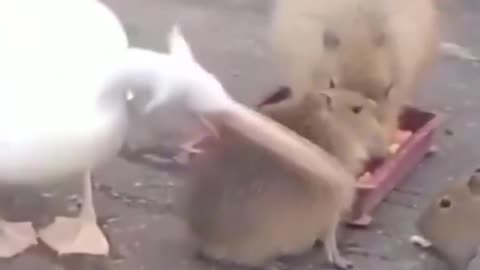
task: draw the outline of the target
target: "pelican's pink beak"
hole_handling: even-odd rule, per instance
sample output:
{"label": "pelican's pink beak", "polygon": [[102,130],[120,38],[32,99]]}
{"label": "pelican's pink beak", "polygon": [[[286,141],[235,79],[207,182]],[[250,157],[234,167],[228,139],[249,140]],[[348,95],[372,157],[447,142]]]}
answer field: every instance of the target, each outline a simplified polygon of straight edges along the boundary
{"label": "pelican's pink beak", "polygon": [[[290,129],[259,113],[235,101],[233,105],[220,111],[209,113],[208,118],[230,129],[235,131],[240,135],[255,144],[267,150],[284,162],[295,168],[300,172],[308,174],[304,176],[322,179],[326,177],[339,177],[338,173],[344,172],[348,174],[338,161],[324,150],[296,133]],[[334,168],[325,169],[326,164]],[[349,174],[345,177],[352,177]]]}

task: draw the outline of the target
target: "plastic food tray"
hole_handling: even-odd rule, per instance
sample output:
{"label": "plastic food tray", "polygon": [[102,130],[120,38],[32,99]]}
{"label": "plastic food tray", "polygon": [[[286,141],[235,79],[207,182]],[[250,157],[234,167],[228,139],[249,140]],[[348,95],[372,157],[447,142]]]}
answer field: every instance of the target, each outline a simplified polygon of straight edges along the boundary
{"label": "plastic food tray", "polygon": [[[374,211],[390,192],[403,181],[432,150],[434,133],[440,126],[444,120],[444,116],[440,114],[431,112],[423,111],[417,108],[407,107],[400,119],[400,129],[412,131],[412,135],[401,145],[395,154],[380,164],[375,165],[369,170],[372,174],[367,182],[362,182],[357,184],[357,200],[354,205],[352,218],[350,219],[349,224],[354,226],[365,227],[372,223]],[[289,93],[288,88],[281,88],[263,101],[258,107],[264,104],[275,103],[288,97]]]}

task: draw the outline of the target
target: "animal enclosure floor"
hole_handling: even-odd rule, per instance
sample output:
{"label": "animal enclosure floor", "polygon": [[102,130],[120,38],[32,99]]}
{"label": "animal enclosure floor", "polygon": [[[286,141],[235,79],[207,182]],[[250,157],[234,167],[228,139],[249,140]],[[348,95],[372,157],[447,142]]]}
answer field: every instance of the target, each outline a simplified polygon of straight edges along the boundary
{"label": "animal enclosure floor", "polygon": [[[461,56],[443,55],[416,102],[423,108],[446,113],[449,119],[438,133],[437,140],[440,150],[437,154],[421,163],[405,183],[394,191],[376,212],[374,223],[367,230],[351,230],[346,232],[341,247],[345,255],[353,261],[358,269],[369,270],[385,269],[396,270],[424,269],[425,262],[430,260],[428,256],[410,244],[407,240],[414,231],[413,224],[420,210],[431,196],[446,183],[480,165],[479,123],[480,107],[480,63]],[[111,255],[107,257],[78,255],[59,258],[40,245],[13,259],[0,261],[0,270],[56,269],[61,270],[194,270],[233,269],[197,259],[193,252],[185,224],[172,214],[176,208],[174,192],[182,187],[183,181],[178,175],[178,169],[151,167],[117,158],[95,172],[95,203],[102,225],[112,245]],[[123,22],[133,45],[162,50],[166,49],[166,34],[173,23],[178,21],[199,62],[218,77],[235,98],[251,106],[260,100],[279,83],[272,68],[268,39],[268,16],[271,2],[263,0],[105,0],[107,4],[115,10]],[[29,190],[12,187],[0,188],[0,208],[7,217],[34,221],[40,225],[48,223],[54,214],[76,214],[76,199],[80,183],[73,181],[64,185]],[[476,0],[440,1],[444,23],[443,41],[459,44],[480,56],[480,2]],[[276,268],[294,270],[327,269],[321,247],[317,248],[307,254],[282,261]],[[479,269],[480,263],[475,263],[470,269]],[[13,189],[17,192],[15,196],[11,196]]]}

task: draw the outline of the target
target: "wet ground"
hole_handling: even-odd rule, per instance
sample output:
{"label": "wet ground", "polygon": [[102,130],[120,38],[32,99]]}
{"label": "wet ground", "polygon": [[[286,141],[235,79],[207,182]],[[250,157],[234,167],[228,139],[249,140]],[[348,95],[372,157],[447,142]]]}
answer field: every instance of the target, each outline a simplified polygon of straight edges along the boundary
{"label": "wet ground", "polygon": [[[426,256],[407,241],[414,231],[413,222],[428,198],[446,183],[466,173],[480,165],[480,146],[477,142],[480,128],[478,116],[480,112],[480,75],[480,62],[458,56],[443,56],[423,92],[418,96],[417,103],[423,108],[443,112],[450,117],[435,138],[441,150],[433,157],[426,160],[409,176],[407,181],[393,192],[376,212],[375,220],[368,230],[348,231],[342,248],[347,257],[353,260],[358,269],[425,269]],[[151,166],[118,158],[95,172],[95,201],[100,220],[113,246],[110,257],[79,256],[57,257],[41,245],[11,260],[0,261],[0,270],[28,270],[32,269],[97,270],[158,270],[225,269],[218,265],[197,259],[190,247],[188,233],[181,219],[175,217],[176,208],[175,193],[182,188],[182,180],[177,173],[182,168]],[[174,22],[179,22],[199,61],[209,70],[218,76],[235,98],[249,105],[256,103],[278,84],[271,65],[267,40],[268,15],[270,2],[265,0],[108,0],[107,2],[120,16],[134,45],[161,50],[165,49],[166,32]],[[41,226],[50,222],[53,214],[76,215],[78,183],[73,181],[62,185],[32,189],[3,188],[0,198],[1,206],[5,215],[12,218],[34,220]],[[461,45],[480,55],[480,32],[475,30],[480,23],[480,3],[476,0],[441,1],[445,22],[443,41]],[[307,254],[286,261],[284,266],[290,269],[327,269],[321,247]],[[477,269],[480,264],[474,264],[470,269]],[[12,197],[12,189],[17,193]]]}

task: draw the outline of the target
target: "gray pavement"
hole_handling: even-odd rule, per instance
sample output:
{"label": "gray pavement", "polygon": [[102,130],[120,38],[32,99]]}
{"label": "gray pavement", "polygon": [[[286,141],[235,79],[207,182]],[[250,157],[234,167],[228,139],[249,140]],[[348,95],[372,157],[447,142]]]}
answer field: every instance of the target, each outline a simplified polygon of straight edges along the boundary
{"label": "gray pavement", "polygon": [[[480,165],[480,144],[476,143],[480,132],[479,118],[480,112],[480,63],[457,57],[443,56],[424,90],[418,95],[418,103],[421,107],[446,113],[450,117],[438,134],[437,139],[440,149],[438,154],[420,164],[405,183],[394,191],[376,212],[375,221],[368,230],[346,231],[343,249],[346,255],[355,262],[357,269],[369,270],[382,269],[427,269],[425,265],[430,263],[429,257],[409,244],[408,238],[414,231],[413,224],[419,210],[432,195],[446,183]],[[153,270],[230,269],[197,259],[190,247],[188,233],[181,219],[176,217],[175,193],[183,187],[177,168],[147,166],[117,158],[95,173],[95,203],[103,226],[112,244],[112,253],[108,258],[79,255],[59,258],[41,246],[13,259],[0,261],[0,270],[56,269],[63,270]],[[165,49],[166,32],[174,22],[179,22],[198,59],[207,69],[216,74],[235,98],[249,105],[256,103],[278,84],[271,62],[267,39],[269,0],[106,0],[122,20],[134,45],[161,50]],[[77,210],[74,194],[78,191],[79,183],[73,181],[62,185],[35,188],[3,187],[0,193],[0,210],[9,218],[34,220],[40,226],[49,222],[53,215],[62,214],[74,215]],[[444,40],[457,43],[470,49],[480,55],[480,2],[476,0],[442,0],[441,4],[444,21]],[[286,260],[284,267],[297,270],[327,269],[321,248],[316,248],[307,254]],[[478,269],[479,262],[470,269]]]}

